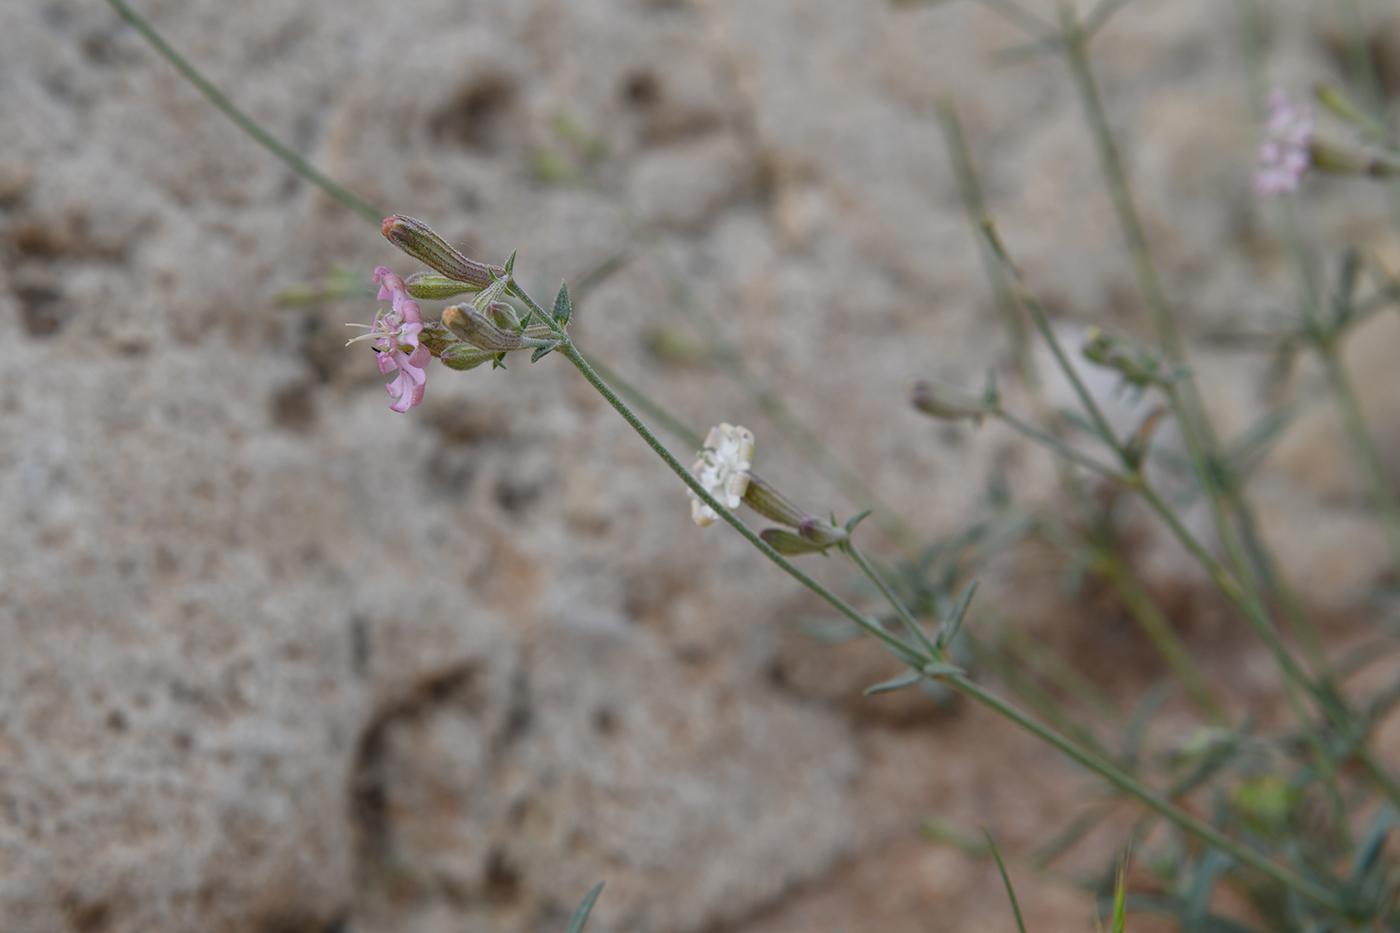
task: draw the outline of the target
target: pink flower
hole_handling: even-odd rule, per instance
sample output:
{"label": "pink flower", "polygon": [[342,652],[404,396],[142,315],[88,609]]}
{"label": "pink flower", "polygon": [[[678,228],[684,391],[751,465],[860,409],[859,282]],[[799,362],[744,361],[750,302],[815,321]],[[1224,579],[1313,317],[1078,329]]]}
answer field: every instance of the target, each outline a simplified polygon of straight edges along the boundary
{"label": "pink flower", "polygon": [[374,341],[380,373],[385,375],[397,370],[400,375],[385,387],[394,401],[391,405],[392,410],[402,413],[421,403],[425,392],[426,366],[430,356],[428,347],[420,343],[419,336],[424,326],[418,303],[409,297],[402,279],[386,267],[380,266],[375,269],[374,281],[381,285],[377,300],[391,300],[391,310],[377,313],[372,326],[352,324],[346,326],[366,327],[369,332],[353,339],[346,344],[368,339]]}
{"label": "pink flower", "polygon": [[1258,152],[1261,166],[1254,179],[1254,191],[1262,197],[1295,190],[1311,163],[1310,149],[1313,124],[1311,109],[1306,105],[1294,106],[1282,89],[1273,89],[1266,99],[1268,113],[1264,126],[1264,134]]}

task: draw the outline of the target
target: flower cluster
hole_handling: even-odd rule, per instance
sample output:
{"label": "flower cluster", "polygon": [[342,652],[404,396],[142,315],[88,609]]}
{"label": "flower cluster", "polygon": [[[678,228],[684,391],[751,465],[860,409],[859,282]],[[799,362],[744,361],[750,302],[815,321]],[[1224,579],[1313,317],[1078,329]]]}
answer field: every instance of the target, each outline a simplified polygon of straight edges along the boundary
{"label": "flower cluster", "polygon": [[[393,410],[402,413],[421,403],[425,393],[426,365],[430,357],[429,347],[419,341],[424,325],[418,304],[409,295],[401,277],[381,265],[375,269],[374,281],[381,285],[377,299],[391,301],[391,310],[377,312],[373,325],[367,326],[368,333],[352,339],[347,344],[365,340],[374,340],[380,374],[398,371],[400,375],[385,388],[395,401],[390,405]],[[362,325],[353,324],[348,326],[367,327]]]}
{"label": "flower cluster", "polygon": [[[744,427],[723,423],[710,431],[692,469],[701,485],[716,499],[728,508],[733,509],[739,506],[749,485],[749,471],[752,467],[755,447],[753,433]],[[692,520],[703,528],[718,520],[718,513],[690,490]]]}
{"label": "flower cluster", "polygon": [[1265,100],[1268,112],[1264,126],[1264,136],[1258,151],[1261,167],[1254,177],[1254,191],[1263,197],[1295,190],[1311,163],[1311,146],[1313,127],[1311,109],[1306,105],[1294,106],[1284,91],[1275,88]]}

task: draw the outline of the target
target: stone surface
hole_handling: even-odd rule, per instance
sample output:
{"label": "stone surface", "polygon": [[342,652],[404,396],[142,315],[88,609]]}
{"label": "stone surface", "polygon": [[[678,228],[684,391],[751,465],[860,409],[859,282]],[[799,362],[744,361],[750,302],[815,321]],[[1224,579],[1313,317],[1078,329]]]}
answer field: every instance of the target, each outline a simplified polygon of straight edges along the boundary
{"label": "stone surface", "polygon": [[[0,341],[0,684],[0,927],[9,932],[555,930],[595,880],[609,881],[591,930],[767,932],[879,921],[880,929],[986,929],[988,901],[1007,924],[994,873],[922,844],[912,828],[931,811],[1029,847],[1060,825],[1075,803],[1075,780],[996,781],[1063,766],[981,713],[908,695],[864,701],[859,689],[896,671],[870,646],[818,647],[790,625],[821,610],[723,528],[694,529],[678,482],[560,358],[461,375],[434,368],[422,408],[393,414],[368,351],[342,348],[345,322],[371,319],[372,292],[288,307],[277,295],[348,265],[364,284],[376,263],[412,270],[375,231],[272,159],[209,105],[104,4],[0,4]],[[516,248],[521,279],[541,299],[621,256],[622,266],[578,302],[578,340],[696,429],[727,419],[755,427],[762,471],[816,511],[856,512],[722,373],[655,348],[685,303],[707,310],[794,414],[928,538],[982,514],[990,475],[1032,500],[1053,495],[1051,463],[998,428],[941,428],[906,409],[903,381],[922,374],[974,386],[1008,358],[931,107],[937,93],[957,100],[1005,239],[1057,317],[1149,332],[1064,68],[1048,60],[997,70],[987,55],[1021,40],[1013,26],[975,5],[780,0],[256,1],[142,4],[167,37],[260,123],[381,209],[421,217],[474,255],[497,261]],[[1249,190],[1253,137],[1230,4],[1131,4],[1103,34],[1095,61],[1167,287],[1194,337],[1274,325],[1292,312],[1285,255]],[[1312,600],[1349,606],[1387,566],[1331,414],[1315,400],[1258,483],[1266,529]],[[1400,256],[1371,188],[1321,181],[1304,196],[1327,248],[1358,239],[1381,257]],[[1271,13],[1273,76],[1297,89],[1338,69],[1333,27],[1296,2]],[[1400,332],[1378,319],[1352,347],[1362,397],[1387,455],[1400,453],[1392,361]],[[1227,435],[1246,429],[1271,403],[1263,368],[1216,350],[1199,364]],[[1136,649],[1121,617],[1069,632],[1048,608],[1041,627],[1118,667]],[[983,598],[1012,610],[1050,574],[996,565]],[[1084,905],[1027,882],[1033,915],[1066,926],[1082,921]],[[1146,562],[1159,585],[1195,586],[1170,556]],[[1318,375],[1304,370],[1286,391],[1316,400]],[[828,583],[852,583],[836,562],[811,562]]]}

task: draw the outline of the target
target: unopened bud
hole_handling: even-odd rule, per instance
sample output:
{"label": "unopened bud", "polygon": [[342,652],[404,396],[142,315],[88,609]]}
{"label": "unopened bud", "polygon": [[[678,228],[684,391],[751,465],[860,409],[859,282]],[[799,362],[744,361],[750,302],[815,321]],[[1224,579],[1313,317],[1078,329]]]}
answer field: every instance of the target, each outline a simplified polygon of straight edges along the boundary
{"label": "unopened bud", "polygon": [[480,290],[480,286],[473,283],[455,281],[445,276],[434,273],[417,272],[404,279],[406,289],[411,297],[421,300],[442,300],[466,293],[473,293]]}
{"label": "unopened bud", "polygon": [[1082,352],[1085,357],[1096,364],[1118,370],[1127,382],[1139,386],[1144,386],[1162,381],[1161,358],[1155,351],[1142,348],[1126,338],[1104,332],[1096,327],[1090,327],[1086,332]]}
{"label": "unopened bud", "polygon": [[455,305],[444,310],[442,320],[443,324],[462,340],[479,349],[494,352],[502,352],[520,349],[524,344],[520,335],[503,329],[483,313],[468,305]]}
{"label": "unopened bud", "polygon": [[924,380],[913,380],[908,385],[910,401],[916,409],[932,417],[948,420],[972,420],[980,424],[982,418],[995,413],[997,409],[997,400],[991,392],[980,398],[942,384]]}
{"label": "unopened bud", "polygon": [[805,521],[812,518],[811,514],[802,509],[766,481],[750,472],[748,486],[744,493],[744,502],[756,512],[771,520],[797,528]]}
{"label": "unopened bud", "polygon": [[796,528],[797,534],[780,529],[768,529],[761,535],[782,554],[794,554],[821,551],[849,540],[849,534],[846,529],[811,514],[794,503],[765,480],[751,473],[742,499],[751,509],[769,519]]}
{"label": "unopened bud", "polygon": [[441,362],[448,367],[455,370],[463,371],[472,369],[486,362],[495,360],[498,354],[488,352],[459,342],[444,350],[440,355]]}
{"label": "unopened bud", "polygon": [[1310,164],[1315,170],[1331,174],[1354,175],[1368,175],[1374,177],[1393,177],[1400,168],[1397,164],[1382,157],[1376,157],[1319,142],[1313,142],[1309,149]]}
{"label": "unopened bud", "polygon": [[818,548],[823,550],[830,547],[842,544],[849,540],[849,534],[846,529],[836,525],[829,521],[812,516],[802,522],[799,526],[798,534],[803,539]]}
{"label": "unopened bud", "polygon": [[382,222],[382,233],[392,244],[435,270],[452,281],[471,284],[478,289],[484,289],[492,283],[492,271],[502,276],[506,270],[470,260],[450,245],[421,221],[401,215],[393,215]]}
{"label": "unopened bud", "polygon": [[800,536],[784,530],[774,528],[761,531],[759,536],[781,555],[790,556],[821,552],[824,548],[806,540]]}

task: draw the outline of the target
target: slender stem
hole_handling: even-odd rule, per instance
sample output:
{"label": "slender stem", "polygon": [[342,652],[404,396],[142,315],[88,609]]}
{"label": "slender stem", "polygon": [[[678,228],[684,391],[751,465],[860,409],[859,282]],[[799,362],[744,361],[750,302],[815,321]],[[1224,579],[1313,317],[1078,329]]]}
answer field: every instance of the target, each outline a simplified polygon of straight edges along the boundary
{"label": "slender stem", "polygon": [[1340,354],[1340,348],[1336,341],[1328,341],[1320,348],[1323,365],[1350,442],[1387,543],[1394,566],[1400,571],[1400,507],[1363,413],[1352,381]]}
{"label": "slender stem", "polygon": [[942,653],[928,637],[920,623],[889,586],[883,576],[878,573],[861,550],[853,541],[847,540],[840,547],[860,568],[867,577],[879,590],[886,600],[895,610],[905,627],[920,643],[923,648],[933,660],[943,661]]}
{"label": "slender stem", "polygon": [[[947,674],[939,679],[1023,728],[1158,813],[1204,841],[1307,898],[1330,909],[1340,911],[1346,907],[1329,892],[1282,868],[1172,804],[1107,760],[1095,756],[963,676]],[[616,393],[599,378],[576,348],[566,340],[558,348],[687,486],[769,559],[864,630],[876,637],[902,661],[918,668],[933,660],[861,615],[845,601],[791,564],[709,493],[659,441]]]}
{"label": "slender stem", "polygon": [[222,92],[209,81],[182,56],[156,31],[152,25],[123,0],[108,0],[109,4],[145,38],[182,76],[199,90],[205,97],[256,141],[269,150],[295,171],[319,187],[349,209],[377,225],[386,215],[320,172],[298,154],[274,138],[240,109]]}
{"label": "slender stem", "polygon": [[629,401],[692,449],[699,449],[703,443],[703,436],[693,430],[681,420],[592,354],[580,350],[582,354],[592,368],[621,396]]}
{"label": "slender stem", "polygon": [[1243,864],[1247,865],[1314,902],[1334,911],[1346,912],[1346,904],[1326,889],[1299,876],[1227,836],[1173,804],[1113,764],[1090,754],[1052,730],[1044,726],[964,676],[948,676],[944,682],[1029,732],[1078,763],[1091,770],[1150,809]]}
{"label": "slender stem", "polygon": [[624,200],[619,199],[623,217],[633,237],[647,252],[665,280],[676,306],[700,333],[710,360],[729,376],[789,442],[858,507],[870,509],[874,521],[897,541],[907,554],[917,554],[923,547],[918,533],[856,473],[835,456],[811,430],[807,428],[749,366],[740,350],[725,334],[719,323],[696,297],[682,273],[660,247],[655,230]]}
{"label": "slender stem", "polygon": [[1101,463],[1071,446],[1062,439],[1040,429],[1002,410],[997,410],[993,415],[1006,425],[1031,440],[1042,445],[1060,457],[1091,470],[1111,480],[1122,480],[1123,476],[1119,471]]}
{"label": "slender stem", "polygon": [[990,217],[983,216],[980,221],[981,232],[1010,278],[1018,300],[1028,313],[1038,331],[1049,346],[1059,365],[1103,439],[1123,458],[1125,451],[1099,405],[1087,388],[1056,337],[1044,310],[1008,254]]}
{"label": "slender stem", "polygon": [[1226,723],[1228,719],[1218,699],[1161,610],[1142,586],[1127,570],[1116,553],[1103,551],[1095,561],[1093,570],[1107,579],[1119,594],[1142,631],[1190,696],[1193,702],[1206,719],[1217,724]]}
{"label": "slender stem", "polygon": [[919,669],[933,659],[923,657],[918,651],[872,622],[831,591],[794,566],[726,507],[712,496],[637,417],[620,397],[601,379],[574,345],[566,340],[557,348],[643,439],[701,500],[766,556],[796,580],[811,590],[864,630],[878,639],[901,660]]}

